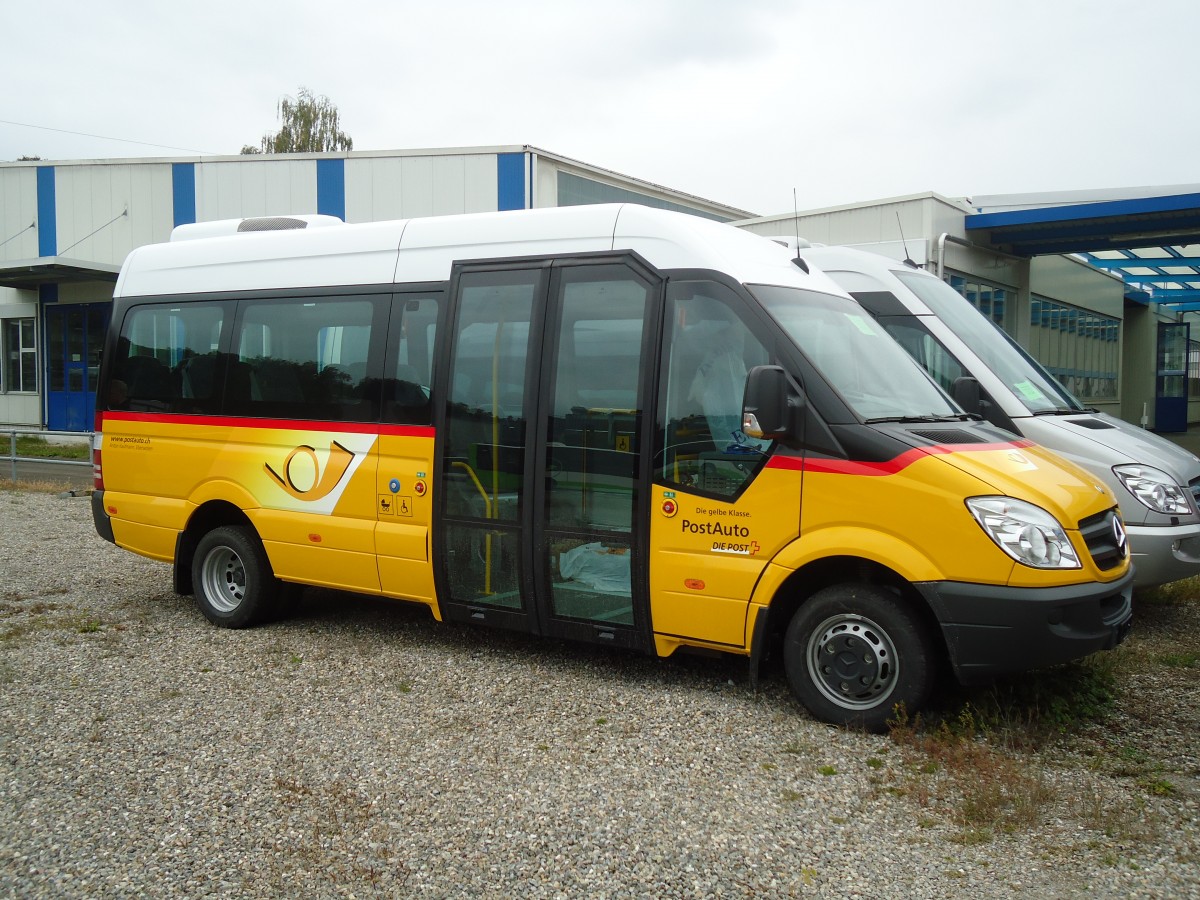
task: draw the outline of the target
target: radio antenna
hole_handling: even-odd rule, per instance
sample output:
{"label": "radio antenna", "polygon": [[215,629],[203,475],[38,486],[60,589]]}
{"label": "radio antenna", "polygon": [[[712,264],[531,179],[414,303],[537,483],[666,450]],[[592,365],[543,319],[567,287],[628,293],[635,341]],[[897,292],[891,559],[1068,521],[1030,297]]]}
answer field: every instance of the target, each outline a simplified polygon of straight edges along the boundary
{"label": "radio antenna", "polygon": [[908,250],[898,209],[896,213],[897,222],[905,255],[904,264],[914,269],[919,268],[917,264],[912,260]]}
{"label": "radio antenna", "polygon": [[800,255],[800,241],[798,217],[798,204],[796,187],[793,187],[794,222],[796,245],[796,257],[792,262],[806,273],[810,272],[807,264]]}

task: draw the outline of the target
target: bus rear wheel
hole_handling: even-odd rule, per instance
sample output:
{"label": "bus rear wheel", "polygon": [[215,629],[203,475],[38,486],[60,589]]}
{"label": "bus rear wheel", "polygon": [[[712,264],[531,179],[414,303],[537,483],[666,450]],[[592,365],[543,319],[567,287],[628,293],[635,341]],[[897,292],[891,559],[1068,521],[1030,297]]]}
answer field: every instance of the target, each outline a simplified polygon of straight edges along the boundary
{"label": "bus rear wheel", "polygon": [[197,605],[210,623],[227,628],[242,628],[256,624],[269,616],[274,609],[277,582],[261,542],[251,529],[238,526],[223,526],[208,532],[198,543],[193,560],[193,581]]}
{"label": "bus rear wheel", "polygon": [[885,731],[898,706],[913,714],[927,701],[933,682],[934,652],[925,627],[900,598],[877,586],[845,584],[832,586],[817,592],[796,611],[785,634],[784,665],[791,691],[816,718],[832,724],[855,726],[876,733]]}

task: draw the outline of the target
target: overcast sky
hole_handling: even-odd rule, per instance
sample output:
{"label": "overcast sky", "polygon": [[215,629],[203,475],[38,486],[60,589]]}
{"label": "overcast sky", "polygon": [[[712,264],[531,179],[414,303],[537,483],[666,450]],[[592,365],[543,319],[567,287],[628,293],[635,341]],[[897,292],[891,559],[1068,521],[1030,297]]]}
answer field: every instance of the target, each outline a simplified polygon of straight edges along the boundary
{"label": "overcast sky", "polygon": [[1200,83],[1200,1],[1182,0],[1130,2],[1058,0],[891,0],[575,0],[209,1],[202,4],[57,0],[53,3],[5,3],[0,18],[5,47],[0,55],[0,161],[31,155],[57,159],[233,154],[277,128],[276,102],[303,86],[334,101],[356,150],[527,144],[759,214],[770,214],[805,209],[931,191],[951,196],[1200,182],[1200,115],[1193,106]]}

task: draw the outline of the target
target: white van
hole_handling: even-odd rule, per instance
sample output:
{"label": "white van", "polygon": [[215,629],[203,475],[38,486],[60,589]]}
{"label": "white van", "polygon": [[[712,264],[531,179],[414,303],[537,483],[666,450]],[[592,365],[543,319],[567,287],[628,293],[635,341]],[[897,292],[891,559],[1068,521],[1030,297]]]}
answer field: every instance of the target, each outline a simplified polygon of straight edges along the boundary
{"label": "white van", "polygon": [[1066,457],[1101,478],[1119,497],[1135,566],[1135,587],[1149,587],[1200,574],[1200,458],[1158,435],[1084,406],[1012,339],[945,282],[920,268],[873,253],[849,247],[801,247],[801,257],[825,272],[858,300],[965,409]]}

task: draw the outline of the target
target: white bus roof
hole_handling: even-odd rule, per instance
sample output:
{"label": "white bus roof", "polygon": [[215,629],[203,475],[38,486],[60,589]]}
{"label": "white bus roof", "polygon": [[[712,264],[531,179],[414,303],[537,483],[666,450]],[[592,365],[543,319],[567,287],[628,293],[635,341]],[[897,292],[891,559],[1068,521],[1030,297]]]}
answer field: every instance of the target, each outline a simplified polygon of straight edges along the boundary
{"label": "white bus roof", "polygon": [[[794,254],[768,239],[700,217],[630,204],[605,204],[558,208],[446,216],[362,224],[345,224],[325,216],[298,216],[264,220],[233,220],[178,226],[170,242],[139,247],[128,255],[114,291],[114,297],[146,296],[278,288],[446,281],[455,261],[607,251],[634,250],[658,269],[698,268],[718,270],[741,282],[789,285],[845,295],[821,272],[806,273],[791,262]],[[270,221],[277,230],[256,230]]]}

